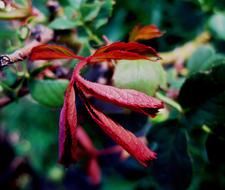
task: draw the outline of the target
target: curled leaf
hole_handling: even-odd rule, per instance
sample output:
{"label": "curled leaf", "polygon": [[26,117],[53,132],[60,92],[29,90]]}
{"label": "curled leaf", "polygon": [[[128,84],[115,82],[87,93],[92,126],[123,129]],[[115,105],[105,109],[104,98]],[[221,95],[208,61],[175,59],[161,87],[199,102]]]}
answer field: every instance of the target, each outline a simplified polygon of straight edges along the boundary
{"label": "curled leaf", "polygon": [[60,163],[66,166],[69,166],[69,164],[76,161],[78,159],[76,158],[77,142],[76,130],[77,124],[77,117],[75,101],[75,92],[73,87],[73,83],[70,83],[67,89],[66,93],[63,107],[61,111],[60,117],[59,130],[59,163]]}
{"label": "curled leaf", "polygon": [[62,46],[55,45],[49,44],[45,44],[33,48],[30,55],[30,59],[33,61],[34,60],[44,60],[61,59],[77,59],[81,60],[84,59],[84,58],[75,54],[70,50],[69,49]]}
{"label": "curled leaf", "polygon": [[130,89],[121,89],[114,87],[100,84],[91,82],[79,77],[79,87],[85,92],[101,100],[116,104],[116,105],[128,108],[135,111],[141,112],[147,115],[155,116],[159,109],[163,108],[163,102],[156,99],[143,93]]}
{"label": "curled leaf", "polygon": [[141,92],[135,90],[129,89],[120,89],[112,86],[104,85],[86,80],[82,77],[80,75],[80,70],[87,64],[85,61],[81,61],[83,62],[78,63],[74,72],[73,75],[74,80],[76,80],[76,83],[78,87],[82,91],[97,98],[107,102],[116,104],[116,105],[128,108],[132,110],[140,112],[153,117],[155,116],[159,109],[163,108],[164,106],[163,102],[156,99]]}
{"label": "curled leaf", "polygon": [[161,37],[164,33],[160,31],[157,27],[158,26],[152,25],[143,26],[139,25],[136,25],[131,32],[129,37],[129,41],[147,40],[149,40],[155,38]]}
{"label": "curled leaf", "polygon": [[85,80],[85,79],[80,76],[80,70],[86,65],[85,62],[80,62],[77,66],[75,72],[74,71],[74,76],[76,79],[77,86],[84,92],[97,98],[107,102],[116,104],[116,105],[128,108],[135,111],[141,112],[147,115],[151,115],[153,117],[155,116],[159,109],[163,108],[164,106],[163,102],[156,99],[141,92],[135,90],[129,89],[120,89],[112,86],[104,85]]}
{"label": "curled leaf", "polygon": [[120,125],[112,120],[100,111],[93,106],[86,100],[85,105],[88,111],[95,122],[101,127],[104,132],[108,135],[118,144],[122,147],[139,162],[144,166],[146,167],[149,165],[150,161],[156,158],[156,153],[155,153],[148,148],[144,143],[133,134],[125,129]]}
{"label": "curled leaf", "polygon": [[149,58],[146,56],[141,55],[136,53],[130,52],[119,50],[115,50],[111,52],[101,53],[96,55],[92,57],[91,61],[94,62],[101,62],[110,60],[114,59],[115,60],[119,60],[124,59],[129,60],[146,59],[148,60]]}

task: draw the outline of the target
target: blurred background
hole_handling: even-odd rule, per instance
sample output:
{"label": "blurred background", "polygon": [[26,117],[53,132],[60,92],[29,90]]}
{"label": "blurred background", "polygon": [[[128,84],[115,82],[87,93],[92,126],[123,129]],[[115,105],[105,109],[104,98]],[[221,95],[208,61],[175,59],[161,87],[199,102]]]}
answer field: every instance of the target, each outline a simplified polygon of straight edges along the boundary
{"label": "blurred background", "polygon": [[[153,47],[162,54],[163,59],[160,74],[161,78],[154,83],[156,77],[142,78],[146,74],[142,70],[139,82],[133,88],[162,99],[166,103],[166,107],[153,119],[138,113],[125,111],[120,108],[95,100],[95,104],[99,106],[115,120],[139,136],[146,136],[150,147],[158,153],[158,159],[147,168],[142,167],[131,157],[121,158],[118,152],[103,155],[99,157],[98,162],[101,175],[101,181],[95,184],[91,178],[99,173],[90,174],[84,159],[66,169],[57,163],[58,155],[58,126],[60,109],[63,102],[63,96],[71,70],[77,62],[56,61],[32,64],[28,60],[23,62],[0,70],[0,98],[10,97],[10,103],[0,107],[0,190],[50,189],[63,190],[86,190],[93,189],[110,190],[114,189],[121,190],[221,190],[225,189],[225,158],[223,154],[225,143],[225,132],[224,128],[225,114],[225,80],[224,76],[225,64],[225,0],[104,0],[61,0],[57,1],[38,0],[32,1],[32,6],[39,11],[39,18],[27,17],[25,10],[29,8],[29,1],[18,0],[12,2],[16,4],[13,10],[15,15],[19,11],[20,20],[13,18],[10,8],[12,1],[0,1],[0,54],[10,53],[24,46],[31,35],[31,28],[39,24],[43,24],[54,31],[53,43],[62,44],[72,49],[80,55],[88,56],[95,49],[104,43],[103,34],[111,41],[128,41],[130,32],[137,24],[144,25],[154,24],[164,33],[163,37],[140,41],[145,44]],[[94,123],[86,112],[82,103],[78,99],[77,104],[80,121],[96,147],[101,150],[115,145]],[[98,65],[85,72],[85,76],[92,81],[98,81],[103,78],[110,84],[121,87],[126,87],[118,76],[122,75],[125,71],[118,65],[115,72]],[[30,93],[25,95],[18,94],[22,87],[27,87]],[[150,92],[141,86],[143,79],[148,81],[147,88],[154,89]],[[131,69],[125,74],[130,77],[135,71]],[[175,49],[180,51],[173,59]],[[46,70],[46,64],[52,69]],[[155,75],[152,70],[151,76]]]}

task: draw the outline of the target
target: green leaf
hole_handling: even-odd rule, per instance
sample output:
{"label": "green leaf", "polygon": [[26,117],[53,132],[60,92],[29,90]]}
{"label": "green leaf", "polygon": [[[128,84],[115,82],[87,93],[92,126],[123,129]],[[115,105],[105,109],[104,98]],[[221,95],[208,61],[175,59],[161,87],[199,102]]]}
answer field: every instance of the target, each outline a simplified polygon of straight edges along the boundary
{"label": "green leaf", "polygon": [[64,94],[68,84],[68,80],[59,79],[57,80],[34,80],[30,81],[29,86],[30,91],[33,98],[35,100],[39,103],[46,106],[51,107],[58,107],[62,106],[64,98]]}
{"label": "green leaf", "polygon": [[97,16],[100,10],[103,3],[102,2],[98,2],[98,1],[94,3],[85,3],[81,5],[80,9],[81,15],[84,21],[86,22],[94,20]]}
{"label": "green leaf", "polygon": [[188,59],[187,67],[189,71],[189,75],[192,75],[202,70],[202,68],[205,62],[215,54],[215,50],[212,47],[208,46],[203,46],[199,48],[193,53],[193,54],[189,60]]}
{"label": "green leaf", "polygon": [[115,71],[113,77],[114,85],[120,88],[125,88],[134,89],[145,93],[149,95],[154,95],[156,91],[159,87],[166,88],[166,74],[163,68],[160,63],[148,61],[149,60],[137,60],[133,61],[123,60],[118,62],[116,66]]}
{"label": "green leaf", "polygon": [[109,18],[112,14],[113,6],[115,3],[115,1],[113,0],[104,0],[100,10],[97,16],[92,24],[95,29],[97,29],[106,24],[107,23]]}
{"label": "green leaf", "polygon": [[184,131],[183,132],[180,125],[179,125],[177,120],[169,120],[165,122],[154,126],[153,126],[147,136],[148,141],[154,150],[157,154],[157,159],[153,163],[151,167],[151,171],[153,176],[156,180],[161,189],[186,189],[191,181],[192,169],[191,161],[187,151],[187,140]]}
{"label": "green leaf", "polygon": [[209,23],[209,28],[213,35],[213,37],[215,37],[221,40],[225,40],[225,13],[217,13],[215,14],[210,18]]}
{"label": "green leaf", "polygon": [[[29,159],[32,167],[39,171],[46,173],[47,169],[57,162],[57,142],[58,130],[56,126],[58,125],[58,111],[44,107],[32,101],[26,96],[21,98],[5,107],[1,109],[0,117],[0,121],[7,124],[7,129],[11,134],[18,135],[18,140],[12,145],[15,147],[16,155],[18,156],[22,156],[26,155]],[[12,117],[12,112],[13,114],[13,120]]]}
{"label": "green leaf", "polygon": [[50,28],[58,30],[62,30],[71,29],[77,26],[77,23],[74,21],[67,19],[69,18],[63,17],[59,17],[57,18],[50,23],[49,26]]}

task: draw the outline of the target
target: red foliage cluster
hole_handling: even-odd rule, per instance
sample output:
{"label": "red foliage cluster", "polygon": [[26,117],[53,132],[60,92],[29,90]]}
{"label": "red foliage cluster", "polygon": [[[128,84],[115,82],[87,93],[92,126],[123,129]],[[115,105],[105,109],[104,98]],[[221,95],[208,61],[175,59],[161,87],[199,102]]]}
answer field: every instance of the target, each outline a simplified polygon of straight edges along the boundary
{"label": "red foliage cluster", "polygon": [[[66,48],[54,45],[42,45],[34,48],[31,53],[30,58],[31,60],[48,59],[57,59],[61,58],[74,59],[79,59],[80,61],[76,66],[73,72],[70,82],[66,91],[63,108],[62,107],[60,118],[59,147],[59,162],[67,166],[72,163],[77,161],[77,142],[78,138],[77,133],[77,116],[74,85],[77,87],[79,96],[81,97],[89,113],[95,122],[101,127],[103,131],[122,147],[131,155],[139,161],[143,166],[147,166],[151,160],[156,158],[156,154],[150,150],[144,142],[139,139],[133,134],[125,129],[120,125],[112,120],[92,104],[89,100],[90,95],[101,100],[115,104],[154,117],[160,108],[163,108],[163,103],[156,99],[138,91],[129,89],[121,89],[111,86],[104,85],[85,80],[80,74],[81,69],[87,65],[91,65],[97,62],[126,59],[126,60],[149,59],[152,57],[159,57],[157,53],[153,48],[134,42],[125,43],[123,42],[116,42],[100,48],[92,55],[86,58],[78,56]],[[96,161],[94,158],[89,161],[90,167],[96,167]]]}

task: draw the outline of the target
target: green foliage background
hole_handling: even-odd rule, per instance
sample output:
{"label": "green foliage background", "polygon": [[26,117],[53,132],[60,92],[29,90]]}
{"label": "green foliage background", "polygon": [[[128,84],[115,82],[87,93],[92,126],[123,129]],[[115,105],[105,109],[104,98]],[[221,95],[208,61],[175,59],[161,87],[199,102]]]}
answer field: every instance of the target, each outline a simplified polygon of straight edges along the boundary
{"label": "green foliage background", "polygon": [[[134,126],[128,129],[137,132],[141,130],[145,132],[150,146],[158,155],[158,159],[148,168],[142,168],[131,158],[121,163],[102,162],[102,183],[97,189],[109,190],[115,188],[119,189],[140,190],[154,189],[161,190],[199,190],[213,189],[220,190],[225,189],[225,158],[222,153],[225,145],[225,16],[225,4],[224,0],[115,0],[61,0],[59,2],[64,11],[62,15],[55,17],[52,21],[47,20],[43,23],[58,32],[65,33],[76,28],[78,35],[74,42],[75,46],[68,46],[81,55],[89,55],[92,50],[102,44],[101,36],[105,35],[112,41],[127,41],[129,33],[134,26],[139,23],[144,25],[151,24],[157,25],[161,30],[166,32],[164,36],[158,39],[143,41],[146,45],[151,45],[160,52],[171,51],[187,42],[191,41],[203,31],[209,31],[212,37],[210,43],[197,49],[185,63],[186,74],[179,74],[173,64],[163,67],[158,63],[150,64],[145,61],[121,61],[116,67],[113,77],[113,85],[125,88],[132,88],[163,99],[167,106],[167,111],[160,114],[155,119],[138,119],[135,123],[141,126],[139,130]],[[57,164],[58,119],[67,80],[56,80],[49,78],[35,80],[34,70],[31,73],[25,61],[18,72],[17,67],[4,68],[4,76],[0,81],[0,93],[7,94],[15,98],[14,102],[0,110],[0,125],[12,136],[19,137],[12,142],[17,156],[26,156],[39,175],[55,184],[58,189],[66,189],[64,179],[69,171]],[[25,41],[21,37],[21,30],[13,28],[5,21],[0,21],[0,49],[1,53],[11,52],[23,46]],[[88,122],[84,125],[99,148],[104,146],[104,137],[93,127],[93,123]],[[31,94],[25,97],[17,99],[16,93],[17,89],[12,87],[19,78],[20,84],[27,82]],[[48,18],[50,14],[45,5],[46,0],[36,0],[32,3]],[[173,100],[165,93],[168,89],[179,90],[178,98]],[[29,182],[24,182],[22,178],[21,189],[29,189]],[[82,168],[82,163],[71,168]],[[70,65],[76,65],[75,61]]]}

